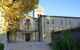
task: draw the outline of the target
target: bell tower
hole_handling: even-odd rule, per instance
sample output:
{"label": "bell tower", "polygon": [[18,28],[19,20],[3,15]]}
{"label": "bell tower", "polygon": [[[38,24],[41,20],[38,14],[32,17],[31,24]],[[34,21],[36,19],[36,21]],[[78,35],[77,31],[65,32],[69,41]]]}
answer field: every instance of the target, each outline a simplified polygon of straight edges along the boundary
{"label": "bell tower", "polygon": [[38,14],[44,15],[44,10],[40,5],[34,10],[35,12],[35,18],[38,18]]}

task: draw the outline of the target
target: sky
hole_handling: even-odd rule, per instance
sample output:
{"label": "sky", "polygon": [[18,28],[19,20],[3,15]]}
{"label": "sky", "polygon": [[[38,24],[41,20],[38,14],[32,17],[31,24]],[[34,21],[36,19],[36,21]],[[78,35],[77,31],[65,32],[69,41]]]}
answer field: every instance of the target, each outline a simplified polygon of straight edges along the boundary
{"label": "sky", "polygon": [[80,0],[40,0],[39,2],[40,6],[44,8],[45,12],[45,15],[50,15],[50,16],[54,15],[59,16],[67,16],[76,17],[80,17]]}

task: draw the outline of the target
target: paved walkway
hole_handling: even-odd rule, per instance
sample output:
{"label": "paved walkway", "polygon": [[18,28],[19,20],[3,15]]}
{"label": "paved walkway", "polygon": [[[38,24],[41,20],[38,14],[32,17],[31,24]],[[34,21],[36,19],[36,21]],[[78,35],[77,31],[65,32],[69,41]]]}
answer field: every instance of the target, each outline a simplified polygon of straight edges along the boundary
{"label": "paved walkway", "polygon": [[20,42],[18,43],[12,43],[8,44],[9,50],[50,50],[49,46],[44,42],[25,42],[27,43],[23,42],[25,43]]}

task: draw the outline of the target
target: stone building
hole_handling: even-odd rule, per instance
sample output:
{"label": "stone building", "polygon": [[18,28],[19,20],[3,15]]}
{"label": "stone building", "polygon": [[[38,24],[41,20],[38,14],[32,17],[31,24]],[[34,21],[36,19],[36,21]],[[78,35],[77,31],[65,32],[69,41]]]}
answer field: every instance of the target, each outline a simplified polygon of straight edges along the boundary
{"label": "stone building", "polygon": [[15,33],[10,33],[12,34],[8,36],[10,36],[10,40],[13,42],[19,42],[17,41],[22,42],[30,42],[31,40],[31,42],[35,41],[36,43],[36,41],[41,42],[39,41],[44,42],[50,43],[51,41],[51,31],[54,29],[55,32],[63,30],[75,28],[80,27],[79,23],[80,25],[80,18],[78,17],[74,17],[60,16],[51,16],[43,15],[39,15],[38,14],[39,18],[35,18],[28,16],[25,17],[27,18],[20,19],[20,25],[19,23],[18,28],[19,30]]}
{"label": "stone building", "polygon": [[55,32],[63,30],[75,28],[80,27],[79,23],[80,25],[80,18],[79,17],[75,17],[61,16],[51,16],[43,15],[39,15],[39,19],[38,17],[39,21],[38,19],[39,24],[38,27],[39,27],[40,39],[41,41],[50,42],[51,42],[51,31],[54,29]]}

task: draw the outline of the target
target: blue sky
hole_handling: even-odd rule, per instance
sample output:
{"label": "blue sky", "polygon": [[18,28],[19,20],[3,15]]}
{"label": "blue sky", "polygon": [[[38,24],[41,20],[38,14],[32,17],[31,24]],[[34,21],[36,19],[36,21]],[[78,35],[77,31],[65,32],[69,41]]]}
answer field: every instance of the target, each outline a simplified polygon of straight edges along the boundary
{"label": "blue sky", "polygon": [[80,17],[80,0],[40,0],[40,3],[39,4],[44,8],[46,16],[47,15],[52,15],[65,16],[73,16]]}

